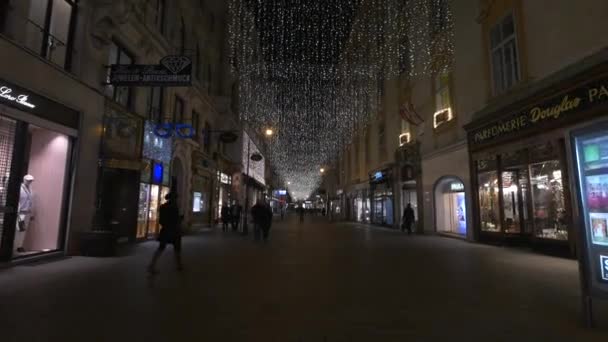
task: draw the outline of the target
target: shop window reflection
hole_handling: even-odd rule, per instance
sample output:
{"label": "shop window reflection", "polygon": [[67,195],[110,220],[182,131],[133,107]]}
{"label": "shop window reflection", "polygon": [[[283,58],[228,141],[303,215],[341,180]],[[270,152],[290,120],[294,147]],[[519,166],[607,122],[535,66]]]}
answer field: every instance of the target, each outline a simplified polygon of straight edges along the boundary
{"label": "shop window reflection", "polygon": [[500,232],[501,228],[499,220],[499,202],[498,175],[496,171],[486,172],[478,174],[479,194],[479,199],[481,222],[481,230],[491,232]]}
{"label": "shop window reflection", "polygon": [[536,237],[548,239],[568,240],[567,213],[565,207],[564,190],[562,178],[562,174],[559,161],[553,160],[530,165],[530,175],[532,188],[532,192],[534,224],[534,233]]}

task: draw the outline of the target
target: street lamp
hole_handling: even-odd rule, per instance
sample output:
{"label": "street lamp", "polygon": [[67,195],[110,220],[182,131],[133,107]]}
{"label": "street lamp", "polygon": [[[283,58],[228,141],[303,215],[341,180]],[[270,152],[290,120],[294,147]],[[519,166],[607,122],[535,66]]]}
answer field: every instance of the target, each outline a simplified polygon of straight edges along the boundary
{"label": "street lamp", "polygon": [[268,128],[267,130],[266,128],[265,135],[268,137],[272,136],[274,133],[274,131],[272,129]]}
{"label": "street lamp", "polygon": [[320,170],[320,174],[321,172],[323,174],[325,171],[324,167],[323,169],[322,167]]}

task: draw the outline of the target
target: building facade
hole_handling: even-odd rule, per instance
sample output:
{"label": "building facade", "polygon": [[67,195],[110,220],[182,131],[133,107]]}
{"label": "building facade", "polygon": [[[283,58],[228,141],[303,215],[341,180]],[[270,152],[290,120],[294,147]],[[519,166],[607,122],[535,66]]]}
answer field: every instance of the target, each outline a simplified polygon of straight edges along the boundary
{"label": "building facade", "polygon": [[[400,227],[403,207],[409,202],[416,210],[418,232],[439,233],[476,241],[499,242],[515,241],[534,246],[550,245],[572,252],[574,244],[571,219],[564,214],[573,211],[567,183],[568,162],[565,133],[572,124],[565,122],[534,126],[546,135],[534,134],[535,129],[521,130],[499,125],[516,113],[542,105],[551,106],[542,100],[594,85],[584,81],[593,80],[600,82],[606,64],[605,51],[608,41],[600,32],[607,30],[605,22],[599,17],[608,10],[604,1],[587,0],[573,4],[566,1],[555,1],[550,10],[537,2],[513,0],[485,1],[445,2],[453,15],[453,60],[449,72],[413,77],[406,74],[384,82],[382,112],[375,113],[365,129],[347,146],[336,164],[340,187],[356,189],[346,195],[350,214],[345,216],[348,220],[387,223],[361,216],[359,212],[379,212],[378,199],[387,198],[392,188],[393,227]],[[577,114],[576,122],[603,116],[599,106]],[[376,190],[372,187],[376,175],[382,179],[385,174],[392,185]],[[549,23],[561,23],[558,28]],[[540,184],[541,178],[550,183]],[[519,141],[525,136],[529,142]]]}
{"label": "building facade", "polygon": [[[0,104],[2,132],[0,205],[2,209],[0,257],[3,261],[49,253],[80,253],[84,234],[95,231],[111,232],[119,241],[136,241],[154,237],[158,231],[157,211],[169,191],[176,191],[186,227],[211,222],[216,174],[224,153],[216,135],[203,134],[233,115],[229,105],[232,87],[223,58],[225,28],[218,24],[224,21],[225,9],[216,2],[196,1],[120,1],[74,0],[24,1],[0,0],[0,41],[3,58],[0,74],[2,93]],[[119,64],[159,64],[160,59],[171,54],[191,58],[193,82],[191,87],[127,87],[108,84],[109,66]],[[157,124],[184,124],[191,127],[192,134],[158,134]]]}

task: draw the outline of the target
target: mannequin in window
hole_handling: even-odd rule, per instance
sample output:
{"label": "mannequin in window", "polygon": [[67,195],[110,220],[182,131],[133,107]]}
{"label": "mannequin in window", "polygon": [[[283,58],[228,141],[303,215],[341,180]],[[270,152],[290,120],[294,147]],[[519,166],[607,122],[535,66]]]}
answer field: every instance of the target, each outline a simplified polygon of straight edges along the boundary
{"label": "mannequin in window", "polygon": [[27,174],[23,179],[20,190],[20,195],[18,209],[18,215],[16,231],[15,233],[14,248],[16,252],[21,253],[25,252],[23,245],[24,240],[31,221],[35,218],[33,213],[34,205],[34,200],[31,186],[34,180],[34,176]]}

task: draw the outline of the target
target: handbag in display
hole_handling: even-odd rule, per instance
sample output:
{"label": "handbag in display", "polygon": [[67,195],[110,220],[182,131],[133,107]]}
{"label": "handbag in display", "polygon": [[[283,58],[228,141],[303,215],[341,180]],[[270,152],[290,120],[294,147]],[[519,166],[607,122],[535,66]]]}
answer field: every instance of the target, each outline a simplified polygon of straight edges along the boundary
{"label": "handbag in display", "polygon": [[26,230],[25,224],[25,220],[24,219],[20,217],[20,214],[18,218],[17,225],[18,231],[23,232]]}

